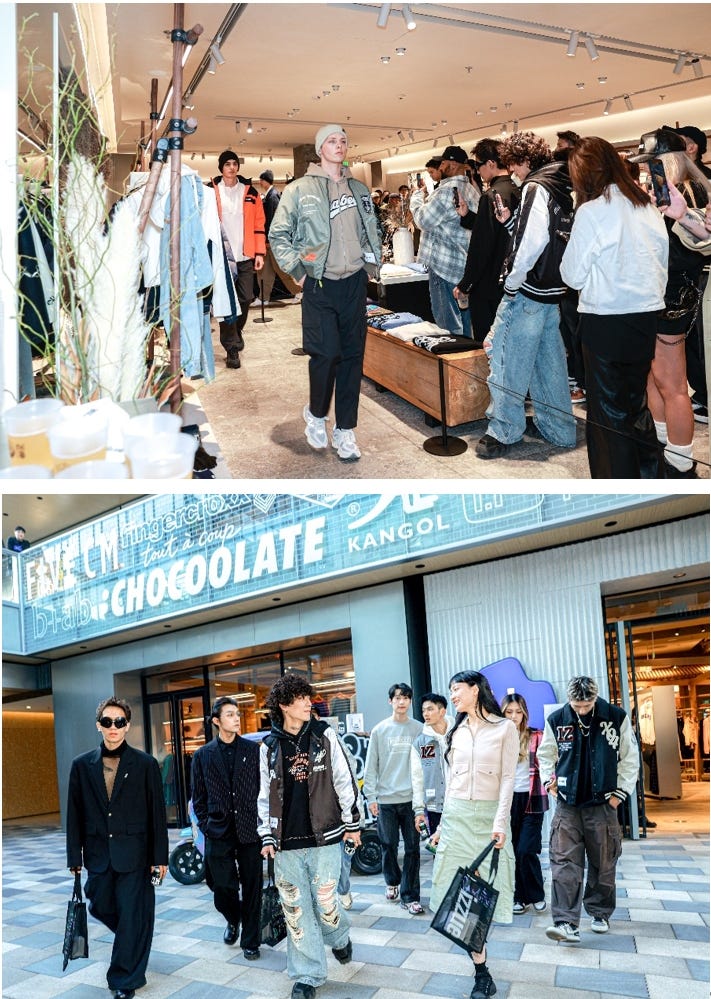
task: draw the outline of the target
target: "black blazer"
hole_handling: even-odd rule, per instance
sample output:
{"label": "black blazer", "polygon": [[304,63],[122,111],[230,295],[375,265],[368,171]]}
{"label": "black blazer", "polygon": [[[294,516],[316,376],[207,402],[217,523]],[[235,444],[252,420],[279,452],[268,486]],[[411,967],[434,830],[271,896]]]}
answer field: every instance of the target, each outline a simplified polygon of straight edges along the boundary
{"label": "black blazer", "polygon": [[127,872],[168,863],[168,840],[166,812],[160,773],[157,761],[150,755],[127,745],[120,759],[110,802],[105,785],[100,747],[75,758],[70,771],[67,805],[67,861],[70,868],[84,866],[91,873],[102,873],[110,867],[119,872]]}
{"label": "black blazer", "polygon": [[267,240],[269,233],[270,225],[280,201],[280,195],[276,188],[272,186],[263,198],[263,204],[265,215],[265,229]]}
{"label": "black blazer", "polygon": [[[243,844],[261,842],[257,832],[257,802],[260,785],[260,751],[258,743],[236,736],[235,768],[232,783],[225,765],[224,756],[216,738],[196,751],[193,757],[191,773],[193,805],[201,831],[211,839],[225,838],[230,830],[230,815],[233,814],[237,839]],[[234,798],[230,787],[234,785]]]}

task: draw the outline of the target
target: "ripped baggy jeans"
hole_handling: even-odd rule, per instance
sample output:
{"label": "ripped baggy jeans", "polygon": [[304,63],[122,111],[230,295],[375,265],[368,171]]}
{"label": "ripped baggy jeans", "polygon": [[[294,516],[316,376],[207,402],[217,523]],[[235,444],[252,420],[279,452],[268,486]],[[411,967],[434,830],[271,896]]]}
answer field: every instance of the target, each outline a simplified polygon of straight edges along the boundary
{"label": "ripped baggy jeans", "polygon": [[349,939],[350,921],[338,898],[337,889],[341,866],[341,843],[328,846],[277,852],[275,859],[275,879],[284,911],[288,930],[287,945],[287,971],[290,978],[319,988],[327,979],[326,947],[339,949],[345,947]]}

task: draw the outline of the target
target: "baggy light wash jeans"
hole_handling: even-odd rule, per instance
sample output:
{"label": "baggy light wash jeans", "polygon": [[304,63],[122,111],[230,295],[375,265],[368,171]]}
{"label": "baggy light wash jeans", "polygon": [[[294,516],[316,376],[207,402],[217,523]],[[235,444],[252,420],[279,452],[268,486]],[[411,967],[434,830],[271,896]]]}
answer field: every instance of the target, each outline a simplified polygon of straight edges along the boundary
{"label": "baggy light wash jeans", "polygon": [[435,322],[440,328],[448,330],[451,334],[472,337],[472,328],[470,312],[468,308],[464,310],[460,309],[453,295],[455,285],[430,270],[429,275],[429,289],[432,312]]}
{"label": "baggy light wash jeans", "polygon": [[349,939],[350,921],[338,898],[337,888],[341,867],[341,847],[339,842],[328,846],[277,852],[275,858],[275,879],[284,911],[288,930],[287,945],[287,973],[291,978],[315,987],[321,986],[327,980],[327,965],[325,947],[340,949],[345,947]]}
{"label": "baggy light wash jeans", "polygon": [[504,295],[489,336],[492,342],[488,383],[491,399],[486,415],[489,421],[487,433],[506,445],[516,443],[522,438],[526,427],[525,398],[529,391],[533,404],[535,425],[546,440],[557,446],[572,448],[576,442],[576,426],[572,413],[565,352],[560,331],[560,316],[558,304],[534,301],[519,292],[513,297]]}

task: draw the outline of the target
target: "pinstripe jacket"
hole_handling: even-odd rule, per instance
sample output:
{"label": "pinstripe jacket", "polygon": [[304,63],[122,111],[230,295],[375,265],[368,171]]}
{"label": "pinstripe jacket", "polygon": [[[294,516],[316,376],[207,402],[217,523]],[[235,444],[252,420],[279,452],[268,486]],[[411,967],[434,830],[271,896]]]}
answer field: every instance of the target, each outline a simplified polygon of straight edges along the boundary
{"label": "pinstripe jacket", "polygon": [[259,759],[259,745],[237,735],[235,742],[236,750],[233,774],[229,774],[225,765],[224,756],[216,738],[197,750],[193,758],[191,774],[192,782],[192,801],[200,830],[210,839],[224,839],[231,833],[232,817],[238,841],[243,844],[258,842],[257,825],[257,803],[260,782]]}

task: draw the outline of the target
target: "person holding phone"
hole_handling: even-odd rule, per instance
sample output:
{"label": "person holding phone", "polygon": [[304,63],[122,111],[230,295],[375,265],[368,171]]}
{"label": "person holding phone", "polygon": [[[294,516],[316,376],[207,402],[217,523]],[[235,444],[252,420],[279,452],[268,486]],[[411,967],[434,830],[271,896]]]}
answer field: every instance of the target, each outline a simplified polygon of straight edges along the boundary
{"label": "person holding phone", "polygon": [[568,286],[579,290],[579,327],[586,378],[587,404],[586,440],[592,478],[664,478],[662,454],[647,404],[646,385],[654,354],[658,312],[663,309],[668,259],[668,241],[664,224],[649,195],[635,184],[615,148],[599,137],[584,137],[570,151],[568,164],[577,206],[570,239],[561,261],[561,276]]}
{"label": "person holding phone", "polygon": [[[668,215],[668,206],[662,206],[668,239],[668,270],[664,299],[667,307],[659,314],[656,335],[656,347],[647,386],[648,397],[658,439],[664,448],[665,475],[669,478],[698,478],[693,456],[694,415],[688,388],[686,350],[686,341],[695,331],[696,320],[701,298],[700,281],[705,262],[704,254],[684,244],[674,230],[674,219]],[[666,181],[680,190],[689,205],[699,205],[699,191],[708,198],[711,193],[711,183],[687,155],[684,138],[672,129],[661,128],[641,136],[638,154],[629,158],[632,162],[647,163],[657,159],[663,166]]]}

